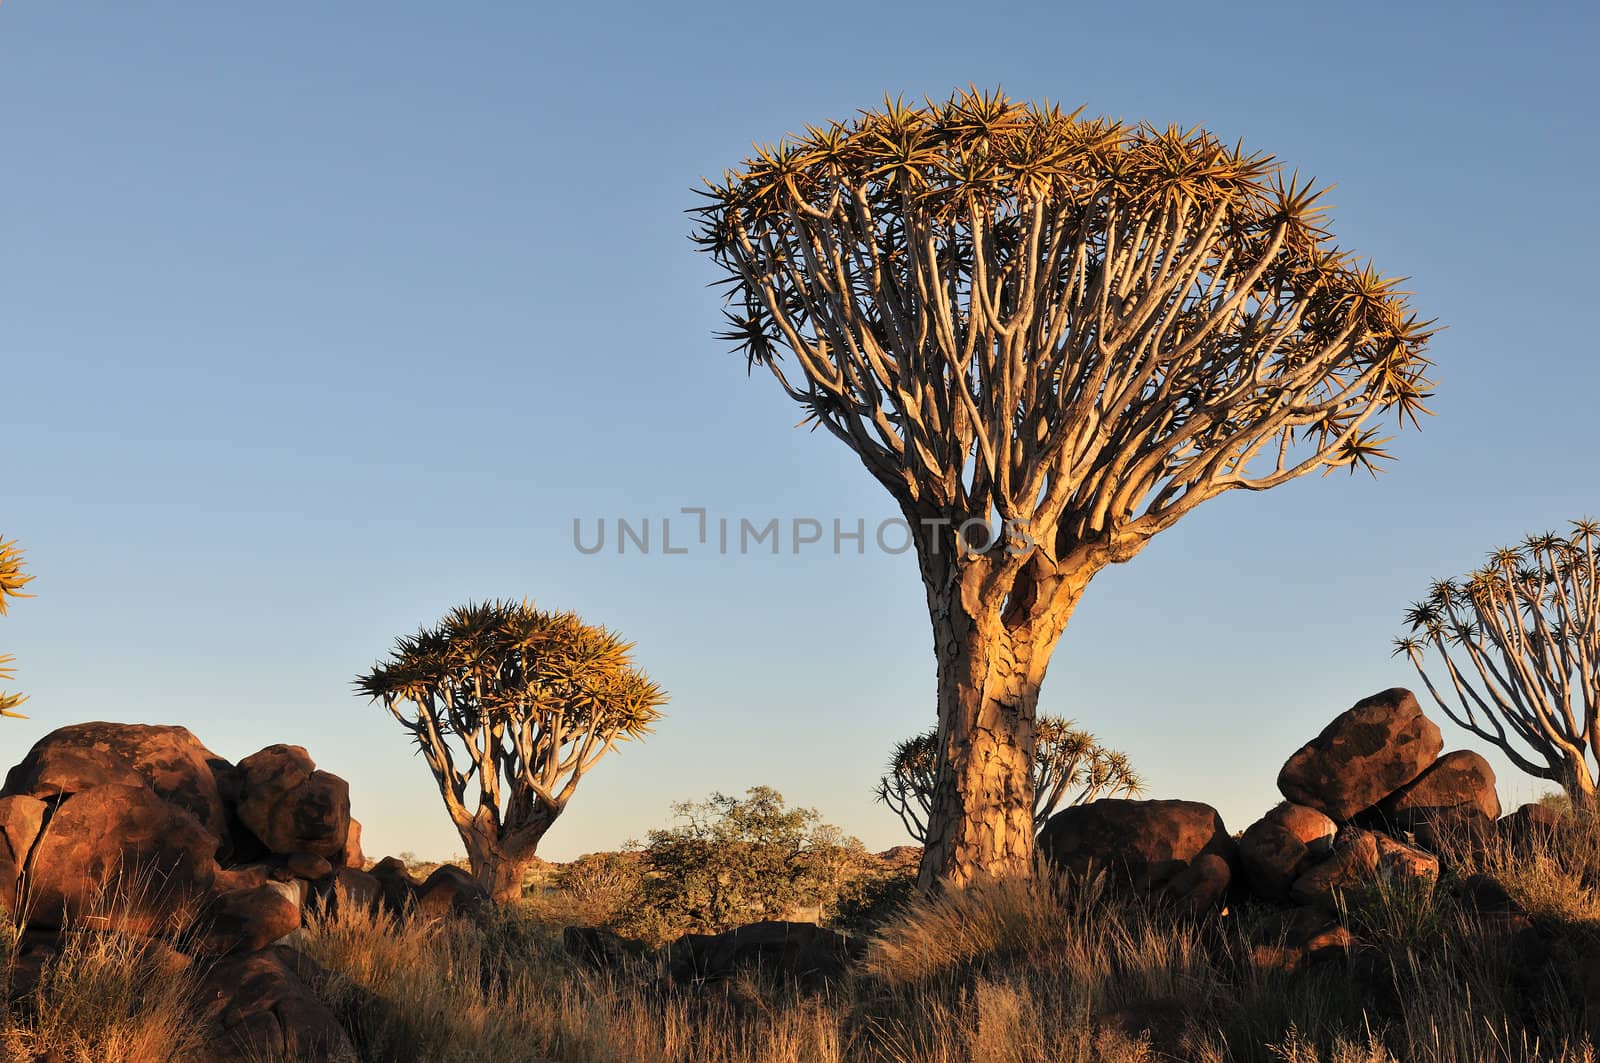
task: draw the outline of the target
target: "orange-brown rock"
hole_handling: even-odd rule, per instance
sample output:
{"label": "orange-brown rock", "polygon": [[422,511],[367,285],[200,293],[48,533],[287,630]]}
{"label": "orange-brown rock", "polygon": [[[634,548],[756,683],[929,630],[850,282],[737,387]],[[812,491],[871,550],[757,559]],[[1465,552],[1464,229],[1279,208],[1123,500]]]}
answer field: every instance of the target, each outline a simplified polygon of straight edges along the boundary
{"label": "orange-brown rock", "polygon": [[205,1057],[208,1063],[240,1063],[264,1059],[302,1060],[335,1063],[358,1058],[348,1036],[332,1013],[295,971],[309,966],[305,958],[288,955],[292,950],[280,947],[225,956],[213,965],[200,984],[198,1016],[212,1031]]}
{"label": "orange-brown rock", "polygon": [[32,852],[25,903],[31,925],[46,928],[77,926],[120,930],[147,935],[183,929],[201,899],[211,890],[217,870],[215,859],[218,842],[190,813],[160,798],[143,783],[98,785],[69,796],[55,809]]}
{"label": "orange-brown rock", "polygon": [[213,896],[195,922],[194,935],[200,949],[211,955],[253,951],[264,948],[301,926],[300,906],[274,882],[251,888],[227,891]]}
{"label": "orange-brown rock", "polygon": [[26,867],[26,862],[45,820],[47,805],[40,800],[24,795],[0,798],[0,917],[13,916],[17,907],[19,880]]}
{"label": "orange-brown rock", "polygon": [[1317,809],[1343,823],[1418,777],[1434,761],[1443,745],[1439,728],[1425,716],[1409,690],[1394,688],[1364,699],[1334,719],[1323,731],[1289,758],[1278,776],[1279,789],[1289,801]]}
{"label": "orange-brown rock", "polygon": [[147,785],[164,800],[190,813],[202,827],[219,840],[226,835],[227,813],[218,774],[231,772],[231,765],[210,751],[185,727],[101,722],[91,722],[61,727],[38,740],[22,761],[9,770],[1,795],[20,794],[43,798],[76,793],[105,784]]}
{"label": "orange-brown rock", "polygon": [[1446,754],[1435,761],[1415,779],[1401,787],[1379,804],[1379,811],[1392,822],[1404,826],[1410,821],[1439,811],[1468,807],[1479,811],[1490,820],[1498,819],[1501,811],[1493,768],[1480,754],[1470,751],[1460,750]]}

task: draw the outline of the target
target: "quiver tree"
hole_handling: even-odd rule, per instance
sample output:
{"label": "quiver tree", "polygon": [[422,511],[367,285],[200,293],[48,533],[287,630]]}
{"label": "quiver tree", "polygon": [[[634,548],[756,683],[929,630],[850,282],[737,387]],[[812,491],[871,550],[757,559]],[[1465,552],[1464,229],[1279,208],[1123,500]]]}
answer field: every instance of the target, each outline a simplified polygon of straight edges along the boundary
{"label": "quiver tree", "polygon": [[[1492,552],[1484,565],[1461,579],[1435,581],[1426,599],[1413,605],[1405,616],[1412,633],[1395,640],[1396,655],[1407,655],[1437,703],[1452,721],[1500,749],[1520,770],[1561,786],[1576,809],[1592,814],[1600,809],[1600,777],[1596,757],[1600,752],[1600,587],[1597,583],[1600,521],[1573,521],[1569,536],[1548,534],[1527,538],[1521,546]],[[1431,649],[1444,670],[1443,692],[1424,668]]]}
{"label": "quiver tree", "polygon": [[437,625],[398,639],[390,657],[356,680],[359,692],[381,702],[416,741],[466,849],[473,874],[498,901],[515,900],[539,842],[570,801],[582,777],[618,742],[643,737],[659,717],[667,696],[631,662],[631,645],[606,628],[586,624],[575,614],[540,611],[529,602],[494,602],[456,607]]}
{"label": "quiver tree", "polygon": [[[16,543],[0,537],[0,617],[7,614],[10,600],[30,596],[21,589],[34,578],[23,572],[23,555]],[[26,695],[0,690],[0,717],[25,718],[23,714],[13,711],[26,699]],[[0,682],[8,682],[14,679],[13,655],[0,653]]]}
{"label": "quiver tree", "polygon": [[1033,723],[1038,691],[1053,649],[1090,580],[1106,564],[1131,560],[1149,539],[1206,500],[1231,489],[1262,490],[1329,466],[1374,468],[1386,455],[1373,423],[1385,411],[1413,424],[1427,395],[1426,324],[1415,319],[1398,284],[1336,249],[1324,224],[1318,191],[1204,130],[1132,126],[969,91],[919,108],[894,102],[764,148],[705,190],[695,239],[726,275],[730,338],[821,426],[848,446],[895,499],[912,528],[932,621],[938,670],[938,767],[921,882],[962,884],[978,876],[1031,872]]}
{"label": "quiver tree", "polygon": [[[1065,800],[1072,806],[1103,798],[1139,795],[1144,785],[1125,754],[1102,747],[1091,733],[1075,728],[1074,722],[1043,714],[1035,721],[1033,828],[1037,832]],[[875,797],[896,813],[912,838],[919,844],[925,843],[927,822],[932,808],[937,771],[937,730],[929,730],[897,745],[886,772],[875,790]]]}

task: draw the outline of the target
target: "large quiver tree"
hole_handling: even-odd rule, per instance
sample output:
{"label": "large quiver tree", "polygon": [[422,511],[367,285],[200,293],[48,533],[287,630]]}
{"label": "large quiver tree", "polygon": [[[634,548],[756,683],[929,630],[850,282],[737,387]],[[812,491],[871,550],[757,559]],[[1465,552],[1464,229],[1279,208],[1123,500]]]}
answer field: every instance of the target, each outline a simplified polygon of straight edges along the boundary
{"label": "large quiver tree", "polygon": [[391,657],[357,679],[358,691],[382,703],[415,740],[465,846],[473,874],[498,902],[515,900],[540,840],[567,806],[583,776],[618,742],[643,737],[659,717],[667,695],[631,663],[631,645],[606,628],[586,624],[574,613],[541,611],[528,602],[497,601],[455,608],[436,626],[398,639]]}
{"label": "large quiver tree", "polygon": [[[1439,706],[1453,722],[1500,749],[1522,772],[1559,784],[1577,809],[1590,815],[1600,812],[1600,644],[1600,521],[1572,521],[1570,533],[1530,536],[1519,547],[1494,550],[1483,566],[1459,580],[1436,580],[1427,597],[1407,612],[1411,633],[1395,640],[1396,654],[1408,656]],[[1425,669],[1429,649],[1435,650],[1445,675],[1442,692]]]}
{"label": "large quiver tree", "polygon": [[910,520],[931,614],[939,680],[939,774],[921,877],[923,885],[1031,872],[1034,707],[1049,658],[1088,582],[1106,564],[1130,560],[1150,538],[1207,499],[1230,489],[1262,490],[1327,466],[1371,467],[1386,456],[1372,422],[1384,410],[1414,421],[1426,396],[1426,323],[1416,321],[1395,281],[1351,262],[1324,231],[1318,191],[1205,131],[1134,127],[970,91],[921,108],[892,103],[763,149],[707,189],[696,240],[727,274],[731,338],[822,426],[852,449]]}

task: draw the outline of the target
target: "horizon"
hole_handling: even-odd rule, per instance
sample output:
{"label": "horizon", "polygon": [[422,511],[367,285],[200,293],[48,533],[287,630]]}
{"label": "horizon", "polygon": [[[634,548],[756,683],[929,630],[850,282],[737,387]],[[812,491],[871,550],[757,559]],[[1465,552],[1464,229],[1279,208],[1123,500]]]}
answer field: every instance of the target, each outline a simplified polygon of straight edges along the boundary
{"label": "horizon", "polygon": [[[1579,329],[1596,218],[1544,204],[1582,199],[1596,153],[1589,51],[1600,16],[1576,5],[1522,14],[1476,3],[1443,24],[1423,12],[1315,16],[1252,4],[1234,19],[1197,23],[1177,4],[1150,4],[1144,53],[1077,47],[1063,64],[1058,41],[1116,39],[1128,16],[1104,11],[1034,13],[1028,35],[952,39],[935,13],[912,27],[885,10],[855,12],[857,31],[841,41],[828,3],[801,26],[758,12],[735,22],[493,4],[462,11],[364,3],[305,13],[9,3],[0,12],[0,99],[16,162],[3,182],[0,355],[14,379],[1,533],[26,550],[34,595],[0,621],[0,650],[15,654],[28,719],[0,723],[8,766],[49,730],[93,719],[184,725],[231,762],[276,742],[306,746],[319,767],[348,779],[367,854],[448,858],[462,847],[403,731],[351,686],[395,641],[469,600],[528,598],[619,632],[671,698],[654,734],[601,760],[539,850],[548,861],[614,848],[671,822],[671,804],[767,784],[879,852],[910,839],[870,792],[895,744],[934,724],[931,634],[915,560],[871,537],[899,512],[858,461],[727,349],[712,268],[689,245],[694,186],[768,141],[896,95],[937,97],[970,83],[1131,119],[1201,125],[1330,185],[1338,243],[1409,281],[1416,308],[1446,328],[1429,347],[1439,385],[1422,431],[1398,433],[1383,476],[1335,474],[1212,501],[1094,580],[1055,654],[1039,704],[1129,755],[1153,796],[1209,802],[1237,832],[1275,803],[1278,767],[1337,714],[1387,687],[1410,687],[1454,748],[1488,755],[1507,810],[1550,789],[1448,722],[1388,643],[1432,579],[1466,573],[1494,547],[1599,511],[1590,421],[1600,373]],[[771,549],[718,550],[718,519],[788,531]],[[735,79],[698,55],[746,57],[778,33],[787,52]],[[1257,68],[1217,70],[1245,26],[1258,35]],[[651,521],[651,549],[618,551],[618,521]],[[1307,32],[1344,71],[1307,77]],[[603,519],[613,536],[591,554],[574,540]],[[865,538],[840,552],[833,521]]]}

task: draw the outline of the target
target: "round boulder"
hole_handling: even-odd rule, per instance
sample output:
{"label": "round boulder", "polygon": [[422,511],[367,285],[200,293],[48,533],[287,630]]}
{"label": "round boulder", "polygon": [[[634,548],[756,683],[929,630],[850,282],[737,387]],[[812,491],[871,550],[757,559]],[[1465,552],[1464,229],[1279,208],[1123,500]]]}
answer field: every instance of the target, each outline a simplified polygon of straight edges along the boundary
{"label": "round boulder", "polygon": [[309,961],[277,946],[261,951],[237,953],[223,958],[209,969],[198,991],[200,1018],[212,1034],[204,1058],[215,1063],[233,1063],[265,1059],[341,1061],[359,1058],[345,1031],[332,1013],[295,971]]}
{"label": "round boulder", "polygon": [[1345,822],[1420,776],[1443,748],[1440,729],[1424,715],[1414,695],[1406,689],[1394,688],[1362,700],[1337,717],[1318,735],[1289,758],[1278,775],[1278,788],[1290,802],[1318,809],[1336,821]]}
{"label": "round boulder", "polygon": [[267,883],[253,888],[232,890],[213,896],[196,921],[194,931],[201,950],[212,955],[254,951],[264,948],[301,926],[300,905],[276,883]]}
{"label": "round boulder", "polygon": [[455,865],[445,864],[433,871],[417,890],[416,909],[424,916],[437,918],[452,915],[472,916],[484,911],[491,906],[490,894],[469,874]]}
{"label": "round boulder", "polygon": [[1259,897],[1280,902],[1287,899],[1291,883],[1312,861],[1331,852],[1337,827],[1330,818],[1314,809],[1286,802],[1279,805],[1245,831],[1239,842],[1239,858],[1251,888]]}
{"label": "round boulder", "polygon": [[[1040,854],[1056,866],[1079,876],[1104,869],[1116,879],[1143,891],[1171,885],[1179,894],[1187,894],[1201,883],[1183,875],[1202,855],[1214,855],[1230,874],[1236,859],[1235,844],[1216,809],[1202,803],[1178,800],[1104,799],[1065,809],[1050,818],[1037,840]],[[1216,888],[1217,865],[1208,861],[1203,888],[1219,897],[1226,884]]]}
{"label": "round boulder", "polygon": [[1378,809],[1389,821],[1404,826],[1411,822],[1446,809],[1473,808],[1491,820],[1499,819],[1501,809],[1494,771],[1484,757],[1472,751],[1460,750],[1442,756],[1411,781],[1382,801]]}
{"label": "round boulder", "polygon": [[67,795],[109,784],[148,785],[160,798],[190,813],[203,828],[219,839],[226,837],[228,818],[219,777],[232,771],[231,765],[205,747],[190,731],[180,726],[90,722],[59,728],[40,739],[23,759],[8,772],[1,795],[24,794],[43,799]]}
{"label": "round boulder", "polygon": [[349,786],[342,778],[317,769],[305,748],[282,744],[268,747],[238,762],[237,773],[240,796],[237,812],[241,822],[275,854],[285,855],[301,851],[314,854],[342,866],[345,860],[350,820]]}
{"label": "round boulder", "polygon": [[1373,879],[1378,868],[1379,850],[1376,836],[1369,831],[1348,829],[1340,833],[1331,856],[1311,867],[1296,878],[1290,889],[1290,898],[1295,904],[1331,912],[1337,910],[1338,893],[1368,885]]}
{"label": "round boulder", "polygon": [[215,880],[217,840],[189,813],[161,799],[146,785],[111,784],[83,790],[64,800],[54,812],[34,847],[28,872],[26,908],[30,924],[41,928],[90,927],[150,935],[181,929]]}
{"label": "round boulder", "polygon": [[47,810],[46,802],[24,795],[0,798],[0,917],[12,916],[16,913],[20,879],[27,866],[29,856],[42,828]]}

